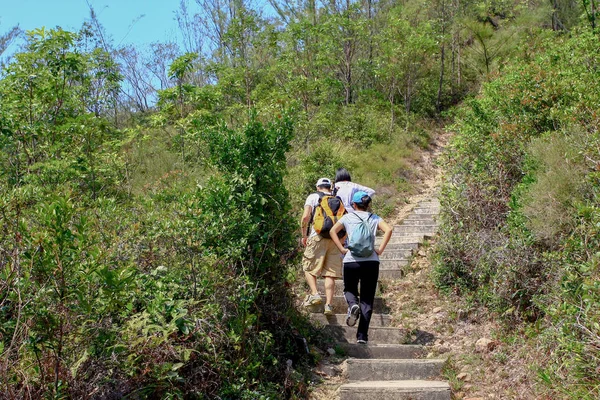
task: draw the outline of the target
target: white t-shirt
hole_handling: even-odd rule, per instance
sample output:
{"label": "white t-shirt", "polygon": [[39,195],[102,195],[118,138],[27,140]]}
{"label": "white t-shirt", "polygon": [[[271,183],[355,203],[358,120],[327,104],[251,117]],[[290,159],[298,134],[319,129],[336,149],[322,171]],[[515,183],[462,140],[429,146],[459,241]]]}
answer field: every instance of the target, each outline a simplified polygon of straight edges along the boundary
{"label": "white t-shirt", "polygon": [[375,190],[365,186],[360,185],[356,183],[348,181],[335,182],[335,188],[337,189],[336,196],[340,197],[348,213],[352,213],[356,211],[351,206],[353,194],[359,191],[364,191],[370,196],[375,195]]}
{"label": "white t-shirt", "polygon": [[[349,241],[353,232],[355,227],[361,223],[359,217],[368,223],[375,238],[379,222],[381,218],[374,214],[364,211],[356,211],[353,213],[346,214],[337,221],[342,224],[348,235],[348,241]],[[345,255],[343,261],[345,263],[367,261],[379,261],[379,256],[375,251],[368,257],[354,257],[349,250]]]}
{"label": "white t-shirt", "polygon": [[[318,193],[312,193],[312,194],[308,196],[305,202],[304,206],[311,206],[312,209],[311,212],[314,212],[315,207],[319,204],[319,201],[320,197]],[[311,231],[309,237],[312,237],[317,235],[316,231],[314,229],[311,224]],[[324,196],[325,195],[331,195],[331,193],[329,192],[322,192]]]}

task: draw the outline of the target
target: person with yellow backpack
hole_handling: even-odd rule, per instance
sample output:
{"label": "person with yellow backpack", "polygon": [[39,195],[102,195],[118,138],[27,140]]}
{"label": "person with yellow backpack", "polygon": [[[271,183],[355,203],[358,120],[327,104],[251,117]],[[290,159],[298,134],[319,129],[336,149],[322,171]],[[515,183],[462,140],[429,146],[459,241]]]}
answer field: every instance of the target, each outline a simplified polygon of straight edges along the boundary
{"label": "person with yellow backpack", "polygon": [[[328,178],[320,178],[316,184],[317,192],[308,196],[305,202],[303,214],[301,220],[302,243],[305,247],[302,264],[306,280],[311,291],[306,297],[303,304],[308,307],[322,304],[323,300],[317,288],[317,277],[323,277],[325,281],[325,298],[324,315],[334,315],[332,303],[335,290],[335,279],[342,279],[342,262],[341,253],[331,239],[329,231],[334,225],[346,212],[343,202],[339,197],[333,196],[331,192],[332,184]],[[344,236],[343,231],[337,235]]]}

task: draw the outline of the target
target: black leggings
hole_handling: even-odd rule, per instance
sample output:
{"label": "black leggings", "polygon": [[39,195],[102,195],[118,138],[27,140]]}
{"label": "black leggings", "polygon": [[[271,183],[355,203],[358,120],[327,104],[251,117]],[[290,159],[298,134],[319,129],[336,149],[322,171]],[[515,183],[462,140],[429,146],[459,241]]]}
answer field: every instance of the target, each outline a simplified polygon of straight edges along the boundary
{"label": "black leggings", "polygon": [[[368,340],[368,330],[372,313],[379,272],[379,261],[362,261],[360,262],[349,262],[343,264],[344,295],[347,302],[350,307],[355,304],[359,304],[361,311],[357,332],[357,340]],[[360,283],[360,291],[359,288],[359,281]]]}

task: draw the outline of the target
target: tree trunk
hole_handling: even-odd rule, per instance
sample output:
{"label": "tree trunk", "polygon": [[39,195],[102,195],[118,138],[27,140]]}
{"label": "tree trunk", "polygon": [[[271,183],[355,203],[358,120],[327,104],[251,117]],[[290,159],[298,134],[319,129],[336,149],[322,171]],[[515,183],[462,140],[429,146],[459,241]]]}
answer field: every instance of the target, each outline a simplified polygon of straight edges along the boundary
{"label": "tree trunk", "polygon": [[436,103],[436,109],[439,114],[441,111],[441,100],[443,88],[444,75],[445,63],[445,46],[444,42],[442,42],[441,49],[440,72],[438,91]]}

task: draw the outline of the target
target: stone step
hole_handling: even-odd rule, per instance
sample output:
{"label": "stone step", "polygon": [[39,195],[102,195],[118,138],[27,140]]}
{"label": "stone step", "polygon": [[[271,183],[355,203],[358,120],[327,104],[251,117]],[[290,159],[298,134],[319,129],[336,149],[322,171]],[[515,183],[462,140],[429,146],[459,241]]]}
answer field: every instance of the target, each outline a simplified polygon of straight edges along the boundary
{"label": "stone step", "polygon": [[435,207],[431,207],[427,206],[429,207],[418,207],[410,211],[410,214],[435,214],[435,215],[439,214],[440,210],[440,208]]}
{"label": "stone step", "polygon": [[386,246],[384,254],[388,251],[392,250],[397,251],[410,250],[414,251],[418,249],[420,245],[420,244],[416,242],[412,243],[394,243],[388,242],[388,245]]}
{"label": "stone step", "polygon": [[440,200],[433,200],[429,201],[418,202],[416,207],[438,207],[438,209],[441,205],[439,201]]}
{"label": "stone step", "polygon": [[428,226],[437,227],[439,224],[432,219],[413,219],[409,220],[405,220],[401,223],[393,226],[395,230],[397,227],[408,226]]}
{"label": "stone step", "polygon": [[341,342],[336,344],[347,356],[362,359],[409,359],[419,357],[423,352],[423,348],[419,345],[384,344],[367,344],[369,345]]}
{"label": "stone step", "polygon": [[404,218],[404,221],[433,221],[437,219],[437,214],[409,214],[408,216]]}
{"label": "stone step", "polygon": [[406,258],[403,258],[399,259],[386,259],[380,260],[380,273],[382,269],[388,270],[393,269],[400,269],[408,265],[409,263],[408,259]]}
{"label": "stone step", "polygon": [[350,381],[375,381],[398,380],[422,380],[433,379],[440,376],[442,368],[447,360],[443,359],[379,359],[355,359],[351,358],[347,360],[347,367],[346,371],[347,377]]}
{"label": "stone step", "polygon": [[413,251],[409,249],[410,250],[400,250],[390,249],[390,248],[386,246],[386,248],[383,253],[379,256],[380,261],[382,260],[405,259],[411,256],[412,256]]}
{"label": "stone step", "polygon": [[[348,307],[346,300],[343,296],[334,296],[332,305],[334,310],[334,314],[343,314],[347,313]],[[387,313],[389,308],[385,305],[383,299],[377,296],[374,300],[373,309],[373,313]],[[323,313],[324,309],[325,299],[323,295],[323,303],[319,305],[310,306],[306,307],[307,311],[311,313]]]}
{"label": "stone step", "polygon": [[[389,241],[387,245],[396,244],[405,244],[422,243],[424,240],[424,235],[413,234],[409,235],[402,235],[392,236]],[[375,244],[378,246],[381,242],[381,238],[376,238]]]}
{"label": "stone step", "polygon": [[397,280],[402,278],[405,276],[405,272],[401,269],[380,269],[379,274],[379,279],[382,280],[382,279],[387,280]]}
{"label": "stone step", "polygon": [[[309,315],[312,321],[319,323],[322,325],[346,326],[346,320],[347,314],[337,314],[329,316],[322,314],[318,314],[314,313]],[[372,314],[370,324],[370,328],[377,327],[388,327],[391,323],[391,319],[390,315],[386,314]]]}
{"label": "stone step", "polygon": [[[340,280],[336,280],[334,294],[334,296],[343,296],[343,294],[344,284],[342,279],[338,279]],[[325,292],[324,281],[323,279],[318,279],[317,282],[317,287],[321,295],[324,296]],[[379,285],[377,285],[376,292],[376,296],[380,296],[381,295],[381,291],[380,290]]]}
{"label": "stone step", "polygon": [[392,234],[392,237],[397,235],[401,233],[404,234],[409,233],[426,234],[430,234],[435,232],[437,228],[437,225],[396,225]]}
{"label": "stone step", "polygon": [[382,381],[354,382],[342,385],[340,388],[340,400],[377,400],[381,399],[390,400],[451,400],[451,392],[449,384],[445,382],[436,381],[414,380],[395,380],[393,381]]}
{"label": "stone step", "polygon": [[[369,326],[368,337],[371,344],[402,344],[406,342],[408,333],[406,330],[392,327],[383,327]],[[356,338],[358,322],[355,326],[351,327],[345,325],[327,325],[323,328],[338,342],[356,343]]]}

